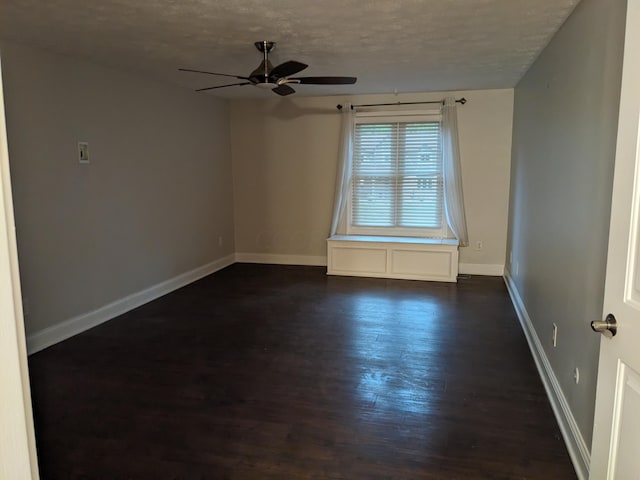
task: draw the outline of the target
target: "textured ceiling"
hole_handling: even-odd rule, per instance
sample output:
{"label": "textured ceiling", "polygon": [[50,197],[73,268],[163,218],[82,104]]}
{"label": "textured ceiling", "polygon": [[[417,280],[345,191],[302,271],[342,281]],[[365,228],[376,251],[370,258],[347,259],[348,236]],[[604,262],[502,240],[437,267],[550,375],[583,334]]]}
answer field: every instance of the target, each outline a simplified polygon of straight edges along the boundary
{"label": "textured ceiling", "polygon": [[[292,59],[311,65],[302,75],[335,75],[358,76],[358,84],[350,86],[295,86],[299,95],[404,92],[513,87],[580,0],[160,0],[0,0],[0,36],[4,39],[86,59],[96,63],[136,72],[193,88],[229,83],[225,79],[176,71],[178,67],[209,70],[245,76],[259,64],[262,55],[253,46],[254,41],[271,40],[278,43],[271,57],[273,65]],[[274,93],[247,86],[216,90],[210,93],[226,97],[269,96]]]}

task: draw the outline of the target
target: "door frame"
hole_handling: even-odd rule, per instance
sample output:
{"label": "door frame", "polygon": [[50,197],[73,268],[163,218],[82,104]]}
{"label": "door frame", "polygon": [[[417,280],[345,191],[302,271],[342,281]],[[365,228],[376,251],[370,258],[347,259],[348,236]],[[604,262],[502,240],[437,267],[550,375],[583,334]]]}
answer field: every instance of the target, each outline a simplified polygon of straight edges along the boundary
{"label": "door frame", "polygon": [[16,241],[10,178],[3,90],[2,85],[2,70],[0,65],[0,387],[2,391],[0,399],[0,478],[34,480],[39,480],[28,369]]}

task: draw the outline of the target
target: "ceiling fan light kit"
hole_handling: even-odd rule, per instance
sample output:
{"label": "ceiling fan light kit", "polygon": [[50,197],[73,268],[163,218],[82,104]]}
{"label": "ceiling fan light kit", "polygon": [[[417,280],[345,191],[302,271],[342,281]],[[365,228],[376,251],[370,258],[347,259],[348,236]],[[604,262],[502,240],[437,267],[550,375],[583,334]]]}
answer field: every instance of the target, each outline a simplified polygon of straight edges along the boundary
{"label": "ceiling fan light kit", "polygon": [[271,90],[272,90],[278,87],[278,84],[276,83],[258,83],[254,85],[260,89]]}
{"label": "ceiling fan light kit", "polygon": [[178,68],[180,71],[229,77],[245,81],[243,82],[196,89],[200,91],[236,86],[252,85],[265,90],[271,90],[278,95],[285,96],[295,93],[295,90],[287,84],[332,85],[344,85],[356,83],[357,77],[326,76],[310,77],[289,77],[300,72],[309,66],[294,59],[273,67],[267,55],[275,48],[275,42],[269,41],[254,42],[255,47],[263,54],[263,59],[258,67],[247,77],[229,74],[182,68]]}

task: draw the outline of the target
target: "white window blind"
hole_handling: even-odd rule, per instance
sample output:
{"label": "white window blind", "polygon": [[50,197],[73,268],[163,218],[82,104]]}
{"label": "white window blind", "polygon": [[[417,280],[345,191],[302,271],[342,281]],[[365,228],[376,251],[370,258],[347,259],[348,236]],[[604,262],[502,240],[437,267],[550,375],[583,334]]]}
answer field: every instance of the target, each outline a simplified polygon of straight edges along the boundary
{"label": "white window blind", "polygon": [[443,225],[443,176],[440,121],[395,122],[358,123],[355,128],[351,207],[351,227],[367,229],[428,229],[441,230]]}

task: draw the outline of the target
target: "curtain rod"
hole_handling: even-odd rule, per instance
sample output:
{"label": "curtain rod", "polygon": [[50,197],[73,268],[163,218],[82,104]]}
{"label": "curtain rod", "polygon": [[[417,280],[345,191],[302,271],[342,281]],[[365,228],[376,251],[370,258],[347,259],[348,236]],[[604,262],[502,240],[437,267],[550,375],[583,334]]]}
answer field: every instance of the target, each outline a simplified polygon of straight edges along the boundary
{"label": "curtain rod", "polygon": [[[400,102],[390,103],[368,104],[352,105],[352,109],[355,107],[362,107],[385,106],[407,105],[428,104],[443,104],[444,100],[439,101],[433,101],[411,102]],[[462,97],[462,98],[454,101],[463,105],[467,102],[466,98]],[[338,104],[336,109],[340,110],[344,107],[342,106],[344,105]]]}

